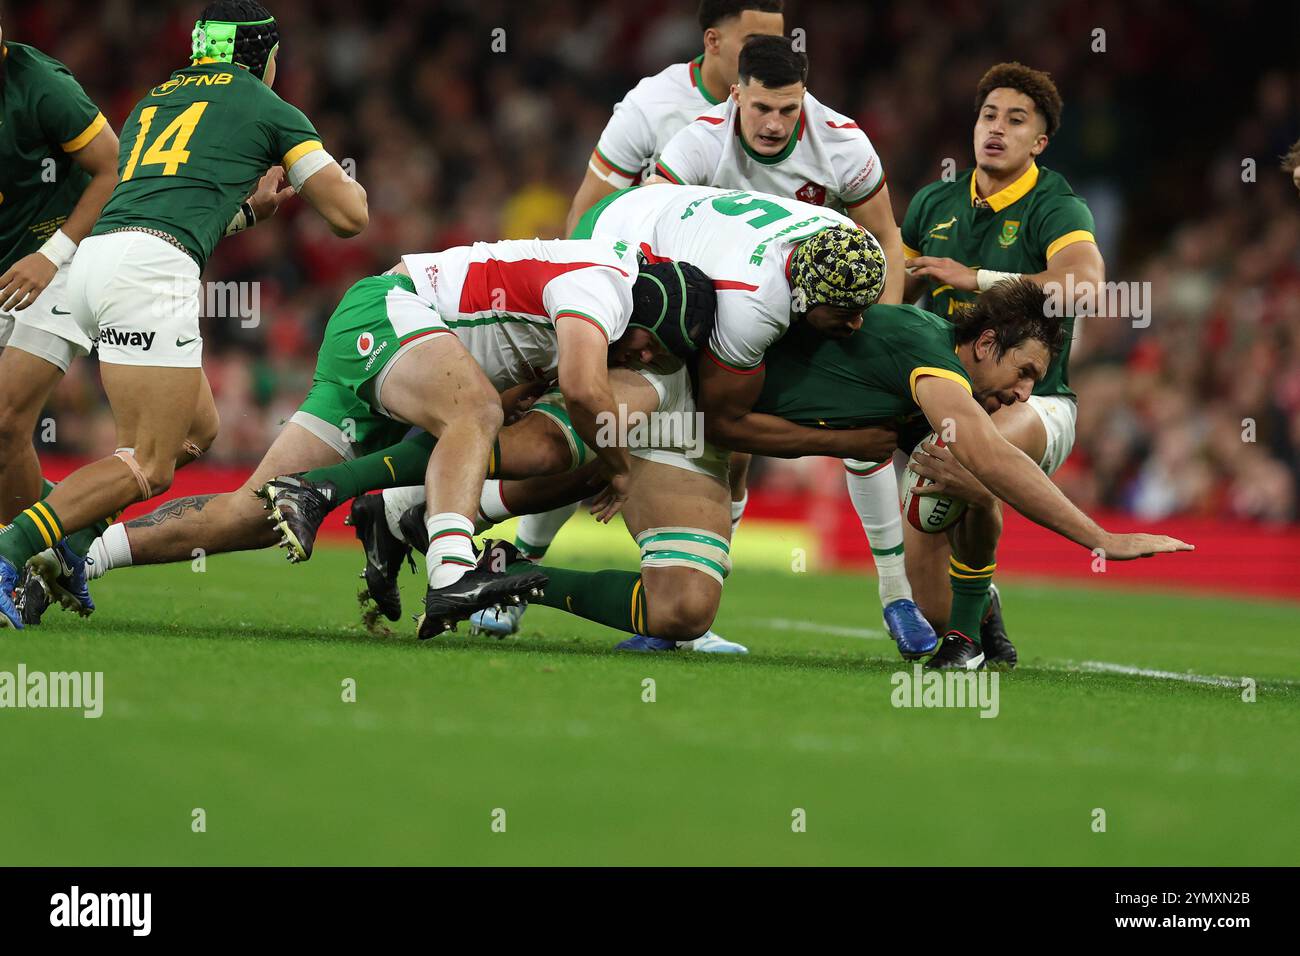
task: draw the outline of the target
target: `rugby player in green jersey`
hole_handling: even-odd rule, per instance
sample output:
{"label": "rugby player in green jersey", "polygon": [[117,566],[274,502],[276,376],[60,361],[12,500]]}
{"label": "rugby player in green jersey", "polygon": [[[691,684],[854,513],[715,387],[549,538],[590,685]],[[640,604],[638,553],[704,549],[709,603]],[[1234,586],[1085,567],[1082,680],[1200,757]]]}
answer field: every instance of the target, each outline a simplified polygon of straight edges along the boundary
{"label": "rugby player in green jersey", "polygon": [[[973,497],[963,517],[949,532],[952,609],[947,634],[929,666],[977,669],[983,663],[979,645],[964,635],[979,631],[1001,527],[1000,502],[1005,501],[1035,521],[1090,550],[1101,549],[1115,561],[1190,549],[1192,545],[1161,535],[1109,533],[1079,511],[1029,458],[1006,441],[989,418],[997,410],[1026,402],[1064,342],[1061,319],[1044,316],[1044,294],[1032,283],[1020,281],[998,286],[952,324],[912,306],[876,305],[867,310],[862,328],[851,339],[829,340],[797,327],[767,352],[767,378],[754,412],[814,427],[849,428],[889,427],[914,436],[950,422],[951,453],[990,493]],[[624,515],[642,550],[642,572],[580,572],[541,566],[550,581],[540,602],[641,636],[619,645],[631,649],[671,649],[672,642],[696,637],[712,624],[729,561],[707,549],[713,542],[670,540],[678,526],[727,528],[725,472],[713,479],[713,493],[681,463],[670,481],[636,483],[657,495],[650,508],[630,500]],[[541,507],[555,506],[554,481],[506,482],[494,498],[509,502],[512,514],[531,510],[535,494]],[[493,548],[513,558],[513,546],[500,543]]]}
{"label": "rugby player in green jersey", "polygon": [[41,408],[73,359],[89,352],[92,342],[58,303],[67,283],[69,264],[79,242],[87,236],[117,181],[118,140],[101,113],[64,65],[28,45],[7,41],[0,29],[0,523],[8,521],[42,497],[43,483],[32,438]]}
{"label": "rugby player in green jersey", "polygon": [[[1104,280],[1104,262],[1095,241],[1092,214],[1061,175],[1036,163],[1061,125],[1062,100],[1049,75],[1017,63],[1001,63],[988,70],[978,85],[973,143],[976,166],[921,189],[909,205],[902,229],[911,278],[908,292],[929,291],[929,310],[954,321],[995,283],[1021,275],[1055,292],[1061,311],[1073,316],[1074,304],[1059,297],[1061,290],[1095,288]],[[1067,341],[1030,398],[997,411],[992,418],[1002,435],[1051,475],[1063,463],[1074,442],[1076,408],[1067,373],[1074,319],[1066,318]],[[941,634],[947,621],[949,590],[942,579],[950,561],[944,536],[923,534],[905,524],[906,567],[917,604]],[[1014,667],[1017,652],[1005,634],[996,590],[992,590],[989,612],[981,636],[989,665]]]}
{"label": "rugby player in green jersey", "polygon": [[23,565],[67,536],[169,488],[179,455],[201,452],[187,439],[196,421],[215,413],[201,368],[199,274],[220,238],[254,225],[254,212],[245,197],[275,166],[282,166],[291,186],[342,237],[356,236],[369,222],[365,192],[327,152],[307,117],[272,93],[279,37],[275,19],[253,0],[220,0],[206,7],[193,32],[193,61],[143,97],[124,125],[119,157],[119,181],[90,236],[80,243],[69,269],[67,289],[52,306],[68,313],[99,350],[102,383],[117,421],[118,452],[78,470],[0,532],[0,624],[22,625],[12,597]]}

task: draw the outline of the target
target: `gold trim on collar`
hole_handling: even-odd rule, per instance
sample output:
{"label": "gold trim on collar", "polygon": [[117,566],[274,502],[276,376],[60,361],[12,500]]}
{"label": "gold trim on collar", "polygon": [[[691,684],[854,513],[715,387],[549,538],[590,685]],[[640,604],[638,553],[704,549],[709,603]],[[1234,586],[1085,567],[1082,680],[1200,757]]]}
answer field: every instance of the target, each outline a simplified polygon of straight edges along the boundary
{"label": "gold trim on collar", "polygon": [[[1012,183],[990,197],[985,197],[983,201],[995,212],[999,212],[1023,198],[1036,185],[1040,170],[1032,160],[1030,166],[1022,176]],[[980,198],[977,193],[976,181],[978,170],[972,172],[970,187],[971,205],[975,206]]]}

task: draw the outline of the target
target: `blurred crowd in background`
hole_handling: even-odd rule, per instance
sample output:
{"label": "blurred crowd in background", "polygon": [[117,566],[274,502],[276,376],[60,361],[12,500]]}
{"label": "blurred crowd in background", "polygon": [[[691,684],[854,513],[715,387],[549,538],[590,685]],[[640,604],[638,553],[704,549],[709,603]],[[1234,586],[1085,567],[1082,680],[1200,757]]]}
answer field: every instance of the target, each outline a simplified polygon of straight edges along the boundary
{"label": "blurred crowd in background", "polygon": [[[1066,103],[1064,122],[1041,163],[1062,172],[1093,209],[1109,279],[1152,283],[1150,325],[1100,318],[1084,322],[1070,370],[1080,405],[1078,444],[1057,480],[1082,507],[1113,506],[1150,518],[1181,514],[1296,521],[1300,465],[1300,197],[1277,161],[1300,134],[1300,74],[1293,59],[1298,15],[1286,5],[1240,0],[1212,4],[1132,2],[904,3],[788,2],[786,29],[803,29],[811,62],[810,87],[821,101],[858,119],[882,156],[899,222],[914,191],[939,176],[944,158],[969,167],[976,81],[993,62],[1015,59],[1052,73]],[[204,276],[210,282],[257,282],[257,311],[211,318],[205,325],[205,363],[223,419],[213,459],[255,462],[307,391],[320,335],[334,304],[358,277],[389,268],[401,253],[485,240],[560,236],[571,197],[613,105],[641,77],[697,55],[702,47],[692,0],[556,0],[535,5],[489,0],[354,2],[340,0],[266,0],[283,36],[276,90],[311,116],[333,156],[350,160],[369,194],[371,226],[357,241],[337,240],[295,200],[271,221],[220,246]],[[68,65],[118,130],[139,96],[186,62],[199,3],[43,0],[4,5],[5,38],[33,44]],[[81,362],[58,390],[53,409],[61,452],[112,449],[113,435],[93,363]],[[772,463],[757,469],[754,480],[789,487],[807,480],[808,463]]]}

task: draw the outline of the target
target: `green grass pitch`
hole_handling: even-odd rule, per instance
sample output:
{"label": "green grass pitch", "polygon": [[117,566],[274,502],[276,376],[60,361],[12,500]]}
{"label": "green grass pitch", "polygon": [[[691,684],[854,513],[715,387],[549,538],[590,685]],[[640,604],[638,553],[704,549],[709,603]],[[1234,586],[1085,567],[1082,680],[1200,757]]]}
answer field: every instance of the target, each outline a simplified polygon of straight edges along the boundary
{"label": "green grass pitch", "polygon": [[[420,644],[405,621],[391,638],[370,637],[357,623],[358,548],[326,547],[306,567],[288,567],[278,551],[211,558],[203,575],[183,566],[116,572],[94,588],[101,610],[88,622],[53,609],[40,629],[0,632],[0,669],[104,671],[105,709],[97,721],[68,710],[0,710],[0,864],[729,864],[1002,865],[1029,864],[1285,864],[1300,858],[1300,830],[1287,824],[1300,804],[1300,682],[1297,678],[1297,609],[1287,604],[1003,582],[1004,608],[1023,666],[1000,680],[1000,714],[984,720],[974,710],[893,708],[891,675],[904,667],[883,635],[872,578],[790,571],[788,557],[799,537],[755,524],[743,528],[717,629],[752,648],[748,658],[610,653],[620,635],[545,608],[530,610],[521,636],[501,642],[459,634]],[[588,525],[562,536],[552,556],[559,564],[635,566],[635,550],[620,528],[597,532]],[[421,576],[403,574],[407,607],[420,603]],[[1242,701],[1241,677],[1257,681],[1257,701]],[[204,810],[207,832],[192,832],[193,809]],[[342,701],[346,678],[356,680],[356,703]],[[645,678],[654,679],[655,701],[643,702]],[[1105,812],[1105,832],[1094,832],[1095,809]],[[1233,680],[1178,680],[1187,673]]]}

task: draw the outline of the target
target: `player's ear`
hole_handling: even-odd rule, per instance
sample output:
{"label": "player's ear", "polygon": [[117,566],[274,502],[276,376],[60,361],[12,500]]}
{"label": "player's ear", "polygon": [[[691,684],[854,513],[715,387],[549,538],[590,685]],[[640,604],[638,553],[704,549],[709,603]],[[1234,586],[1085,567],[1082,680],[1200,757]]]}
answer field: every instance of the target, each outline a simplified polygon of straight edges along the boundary
{"label": "player's ear", "polygon": [[704,43],[704,48],[706,53],[716,54],[719,52],[721,39],[719,31],[715,27],[710,27],[704,31],[703,37]]}

